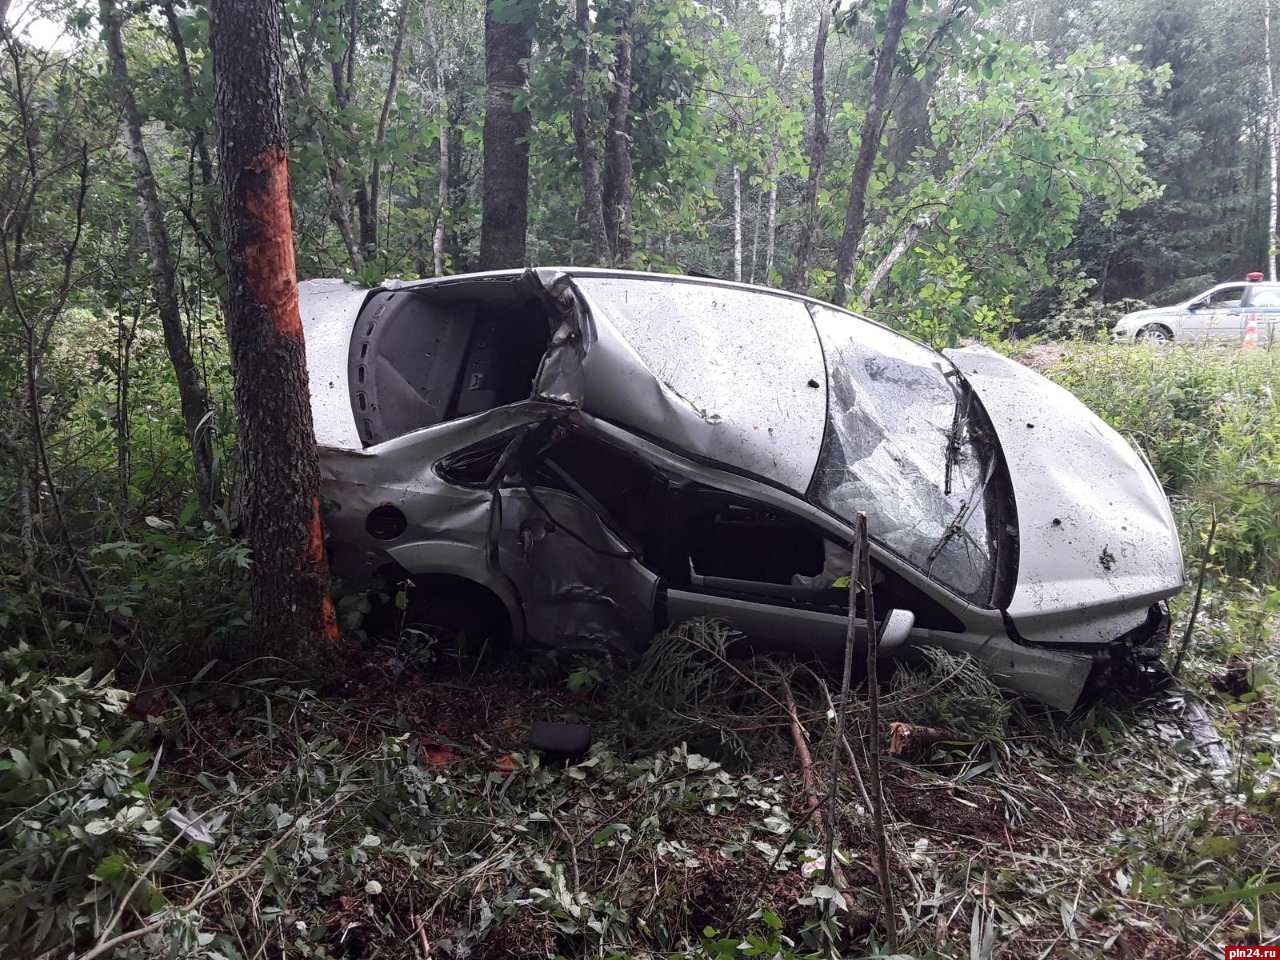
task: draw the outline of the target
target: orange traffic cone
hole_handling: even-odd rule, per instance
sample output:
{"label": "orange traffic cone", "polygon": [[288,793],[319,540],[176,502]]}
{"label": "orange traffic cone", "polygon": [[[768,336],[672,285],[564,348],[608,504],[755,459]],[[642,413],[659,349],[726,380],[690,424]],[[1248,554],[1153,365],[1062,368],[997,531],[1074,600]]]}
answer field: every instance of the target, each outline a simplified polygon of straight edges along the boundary
{"label": "orange traffic cone", "polygon": [[1252,348],[1256,348],[1258,344],[1258,318],[1256,313],[1250,313],[1248,317],[1244,333],[1243,348],[1247,349]]}

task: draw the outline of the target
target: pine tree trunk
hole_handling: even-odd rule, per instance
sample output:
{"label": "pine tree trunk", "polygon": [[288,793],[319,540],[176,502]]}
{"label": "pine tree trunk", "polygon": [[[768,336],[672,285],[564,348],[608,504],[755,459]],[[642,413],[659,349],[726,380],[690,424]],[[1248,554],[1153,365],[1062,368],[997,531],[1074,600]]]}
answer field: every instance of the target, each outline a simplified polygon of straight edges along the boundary
{"label": "pine tree trunk", "polygon": [[595,141],[594,128],[590,118],[591,94],[589,87],[589,72],[591,68],[590,37],[591,26],[588,0],[576,0],[575,24],[578,34],[578,44],[573,53],[575,80],[575,95],[571,110],[571,120],[582,180],[582,204],[587,223],[592,262],[599,266],[609,264],[611,257],[604,214],[603,189],[601,179],[599,150]]}
{"label": "pine tree trunk", "polygon": [[814,125],[810,148],[809,169],[802,206],[800,231],[796,246],[795,260],[786,280],[785,287],[792,292],[807,292],[809,263],[817,224],[817,200],[825,163],[825,157],[829,136],[825,87],[825,52],[830,23],[830,8],[823,2],[814,51],[812,83]]}
{"label": "pine tree trunk", "polygon": [[887,15],[885,34],[878,48],[870,97],[860,130],[858,151],[851,179],[844,226],[837,248],[836,283],[832,299],[837,306],[844,306],[852,281],[857,250],[866,228],[866,195],[873,167],[879,154],[883,124],[887,110],[897,53],[906,17],[907,0],[891,0]]}
{"label": "pine tree trunk", "polygon": [[[485,98],[482,213],[479,266],[481,270],[525,266],[527,261],[526,242],[528,211],[528,144],[524,141],[530,130],[531,119],[527,109],[516,110],[514,102],[516,94],[527,86],[528,75],[525,63],[531,52],[530,36],[525,22],[504,22],[495,17],[495,0],[487,0],[485,16]],[[518,0],[501,11],[504,20],[528,6],[527,0]]]}
{"label": "pine tree trunk", "polygon": [[217,502],[208,403],[188,344],[180,306],[169,235],[160,204],[157,186],[143,139],[141,115],[133,94],[121,38],[121,15],[113,0],[100,0],[103,34],[115,87],[115,94],[123,115],[123,129],[136,192],[146,232],[157,306],[167,351],[175,372],[181,410],[192,450],[195,489],[202,512],[210,513]]}
{"label": "pine tree trunk", "polygon": [[254,655],[278,655],[296,672],[322,678],[332,671],[334,645],[339,638],[334,607],[328,593],[328,568],[320,514],[319,479],[294,260],[279,10],[271,0],[210,0],[210,41],[213,63],[220,180],[223,195],[231,310],[228,321],[245,489],[245,524],[254,558],[250,570],[253,625],[251,641],[229,652],[235,660]]}

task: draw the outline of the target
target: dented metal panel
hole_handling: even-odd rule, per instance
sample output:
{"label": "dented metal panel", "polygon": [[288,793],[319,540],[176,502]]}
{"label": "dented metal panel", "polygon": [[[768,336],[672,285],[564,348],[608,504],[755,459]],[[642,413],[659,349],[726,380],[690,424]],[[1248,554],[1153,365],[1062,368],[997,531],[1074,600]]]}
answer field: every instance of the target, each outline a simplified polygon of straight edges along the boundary
{"label": "dented metal panel", "polygon": [[811,480],[823,434],[827,399],[822,353],[813,324],[802,301],[757,291],[660,276],[587,276],[576,278],[596,325],[596,340],[587,351],[585,410],[665,441],[686,452],[737,467],[802,494]]}
{"label": "dented metal panel", "polygon": [[521,593],[527,640],[537,647],[564,650],[608,650],[627,655],[639,653],[653,636],[657,577],[634,558],[625,556],[626,546],[606,529],[597,516],[582,501],[560,491],[540,488],[535,492],[547,512],[533,502],[525,490],[511,489],[503,492],[500,552],[502,569]]}
{"label": "dented metal panel", "polygon": [[1017,507],[1020,564],[1017,585],[1007,612],[1021,635],[1037,642],[1102,644],[1113,640],[1145,621],[1151,603],[1177,592],[1183,584],[1183,562],[1175,525],[1167,499],[1148,466],[1120,435],[1100,420],[1071,393],[1013,361],[982,347],[946,351],[975,390],[996,429],[1011,479]]}

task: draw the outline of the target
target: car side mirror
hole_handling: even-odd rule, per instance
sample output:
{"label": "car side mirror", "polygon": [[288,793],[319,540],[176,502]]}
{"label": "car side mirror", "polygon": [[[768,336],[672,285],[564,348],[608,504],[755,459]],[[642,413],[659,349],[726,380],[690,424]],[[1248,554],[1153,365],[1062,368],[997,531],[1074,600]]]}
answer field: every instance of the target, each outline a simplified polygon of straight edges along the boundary
{"label": "car side mirror", "polygon": [[1203,308],[1208,304],[1203,300],[1198,300],[1188,304],[1188,310],[1194,311]]}
{"label": "car side mirror", "polygon": [[879,640],[878,651],[880,655],[890,655],[907,640],[914,625],[914,614],[908,610],[892,609],[885,617],[879,628]]}

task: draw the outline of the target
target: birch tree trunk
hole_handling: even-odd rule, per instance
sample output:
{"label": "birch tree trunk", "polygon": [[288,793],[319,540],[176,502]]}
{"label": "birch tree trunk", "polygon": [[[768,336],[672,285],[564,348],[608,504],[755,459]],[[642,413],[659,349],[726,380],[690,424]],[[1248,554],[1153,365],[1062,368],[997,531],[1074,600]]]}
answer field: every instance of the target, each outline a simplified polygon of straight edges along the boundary
{"label": "birch tree trunk", "polygon": [[1274,283],[1277,279],[1277,255],[1280,251],[1280,243],[1277,236],[1277,221],[1280,216],[1280,140],[1280,104],[1277,100],[1272,43],[1272,0],[1264,0],[1264,25],[1266,70],[1268,93],[1268,125],[1270,200],[1268,226],[1268,248],[1267,255],[1269,278]]}
{"label": "birch tree trunk", "polygon": [[812,83],[814,125],[810,148],[809,169],[802,205],[800,231],[796,246],[795,259],[784,286],[792,292],[803,293],[807,291],[809,265],[817,219],[817,199],[824,168],[829,135],[825,86],[825,51],[830,25],[830,7],[823,2],[814,49]]}
{"label": "birch tree trunk", "polygon": [[836,283],[832,299],[837,306],[844,306],[852,281],[857,249],[866,228],[866,196],[870,178],[880,147],[883,123],[886,115],[896,57],[906,17],[907,0],[890,0],[887,16],[885,35],[878,48],[870,97],[860,130],[858,151],[851,179],[844,226],[837,248]]}
{"label": "birch tree trunk", "polygon": [[123,130],[134,184],[146,233],[157,307],[167,352],[175,372],[180,406],[192,451],[195,491],[202,511],[210,513],[218,499],[214,474],[210,422],[210,410],[187,339],[181,312],[169,234],[159,200],[158,189],[143,139],[141,115],[133,94],[121,37],[121,13],[112,0],[99,0],[103,34],[117,99],[123,116]]}
{"label": "birch tree trunk", "polygon": [[528,79],[526,61],[531,52],[530,36],[523,19],[508,23],[507,18],[529,4],[520,0],[506,4],[504,20],[495,17],[496,0],[487,0],[485,16],[485,97],[482,216],[479,265],[481,270],[525,266],[527,258],[526,249],[529,153],[527,141],[531,120],[527,109],[515,109],[515,94],[526,87]]}
{"label": "birch tree trunk", "polygon": [[253,634],[230,653],[234,660],[264,654],[279,656],[296,672],[323,678],[332,674],[338,631],[335,610],[328,593],[328,571],[320,509],[318,460],[314,437],[294,257],[279,12],[273,0],[210,0],[209,7],[219,165],[227,246],[230,310],[227,323],[238,414],[245,489],[245,524],[254,558],[250,571]]}

